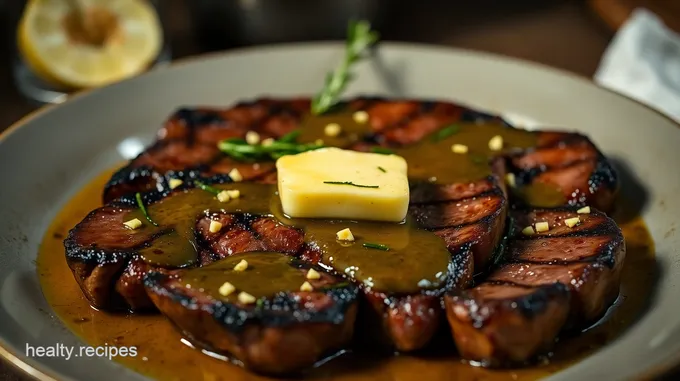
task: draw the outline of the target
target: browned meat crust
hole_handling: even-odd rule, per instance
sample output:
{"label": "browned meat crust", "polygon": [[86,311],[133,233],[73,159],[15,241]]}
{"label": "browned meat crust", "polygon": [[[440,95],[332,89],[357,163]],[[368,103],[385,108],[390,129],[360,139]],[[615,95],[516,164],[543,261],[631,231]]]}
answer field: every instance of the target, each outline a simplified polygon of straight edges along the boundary
{"label": "browned meat crust", "polygon": [[[263,373],[280,375],[298,371],[311,366],[318,361],[347,345],[352,338],[357,308],[357,288],[338,277],[323,272],[322,268],[314,266],[321,275],[320,279],[310,281],[316,291],[308,292],[283,292],[258,304],[231,303],[215,299],[198,289],[186,287],[176,280],[176,276],[152,272],[146,278],[148,294],[160,311],[188,338],[195,344],[212,351],[225,354],[253,371]],[[312,265],[302,261],[294,261],[290,265],[306,273]]]}
{"label": "browned meat crust", "polygon": [[[503,260],[482,283],[470,290],[457,290],[445,297],[446,312],[456,344],[464,358],[495,366],[524,362],[551,346],[559,331],[566,328],[582,327],[599,319],[618,295],[622,265],[625,257],[625,244],[620,230],[612,220],[602,213],[594,210],[589,214],[577,214],[573,208],[512,213],[514,224],[509,233],[509,244]],[[549,231],[527,236],[521,233],[522,227],[545,220],[552,227]],[[581,224],[570,229],[563,220],[577,216],[581,219]]]}
{"label": "browned meat crust", "polygon": [[[155,238],[121,228],[124,213],[135,205],[130,196],[135,192],[144,192],[148,204],[173,195],[168,186],[169,178],[181,178],[189,188],[197,178],[209,184],[231,182],[228,172],[237,167],[245,180],[272,184],[277,182],[273,163],[238,163],[216,151],[216,143],[225,138],[242,137],[250,130],[259,132],[262,138],[279,137],[297,128],[309,105],[309,99],[262,99],[251,102],[244,102],[228,109],[180,109],[165,124],[158,135],[158,141],[112,177],[103,193],[107,206],[94,211],[73,230],[65,242],[68,262],[85,295],[97,308],[141,310],[154,308],[143,288],[143,277],[150,272],[164,274],[174,270],[155,267],[142,261],[136,252]],[[449,290],[465,289],[471,284],[473,275],[486,272],[500,254],[509,206],[526,207],[508,193],[504,181],[506,171],[514,172],[518,186],[543,183],[558,188],[568,206],[590,205],[607,211],[612,207],[618,184],[616,174],[605,158],[584,135],[542,130],[535,148],[494,159],[491,164],[493,175],[476,182],[444,185],[414,184],[412,188],[410,214],[424,227],[443,239],[452,255]],[[474,321],[491,322],[480,331],[463,318],[452,321],[452,307],[446,309],[457,342],[466,357],[490,362],[525,359],[550,343],[569,313],[569,324],[578,324],[579,316],[588,321],[601,313],[595,305],[559,283],[527,279],[533,288],[519,283],[511,285],[507,279],[520,279],[526,255],[513,253],[540,252],[530,247],[524,249],[516,232],[511,234],[510,252],[514,257],[490,275],[495,283],[485,283],[465,293],[455,294],[462,306],[485,305],[498,312],[488,318],[475,314]],[[363,109],[370,115],[371,134],[352,148],[363,151],[372,146],[399,147],[417,142],[427,135],[451,123],[489,121],[505,123],[502,119],[447,102],[379,99],[363,97],[346,102],[350,110]],[[195,266],[205,265],[237,253],[266,250],[282,252],[312,263],[319,262],[320,253],[304,241],[302,233],[268,218],[219,215],[225,228],[218,234],[208,233],[206,218],[198,218],[196,228],[201,248]],[[373,320],[379,339],[403,352],[424,347],[436,333],[444,314],[440,306],[440,294],[391,295],[364,290],[363,319]],[[573,268],[586,284],[611,273],[580,262]],[[528,301],[531,306],[544,305],[542,315],[518,315],[517,303]],[[604,303],[611,299],[612,286],[600,286],[582,291],[596,293]],[[533,328],[533,338],[503,336],[509,326],[513,332]],[[584,221],[580,227],[568,231],[570,235],[590,222]],[[572,308],[563,308],[567,300],[572,300]],[[507,348],[517,345],[518,349],[513,353]],[[619,284],[616,277],[606,284]],[[541,267],[550,276],[556,275]],[[521,222],[522,214],[514,217]]]}

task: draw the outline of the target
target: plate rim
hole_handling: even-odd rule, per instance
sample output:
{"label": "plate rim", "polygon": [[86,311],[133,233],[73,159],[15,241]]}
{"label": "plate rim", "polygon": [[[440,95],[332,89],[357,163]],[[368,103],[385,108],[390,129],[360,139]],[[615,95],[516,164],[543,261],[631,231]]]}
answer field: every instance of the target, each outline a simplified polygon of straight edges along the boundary
{"label": "plate rim", "polygon": [[[304,48],[310,50],[333,47],[340,49],[344,46],[344,42],[336,40],[315,41],[280,43],[241,47],[223,51],[217,51],[179,58],[167,64],[106,86],[81,90],[68,97],[64,102],[53,104],[45,104],[25,115],[11,124],[4,131],[0,132],[0,147],[7,138],[29,123],[58,108],[82,98],[105,91],[110,87],[118,86],[148,75],[165,71],[179,66],[190,65],[198,62],[263,51],[273,52]],[[531,60],[485,51],[447,46],[438,44],[388,41],[384,41],[378,46],[390,49],[423,50],[436,51],[442,53],[468,56],[484,60],[496,60],[521,66],[545,71],[589,85],[632,102],[665,119],[680,130],[680,123],[661,111],[636,99],[600,85],[587,76]],[[0,337],[0,361],[11,366],[11,368],[34,380],[45,381],[60,381],[59,375],[53,370],[38,361],[26,358],[14,352],[2,337]],[[638,375],[639,379],[647,379],[661,376],[680,365],[680,353],[676,353],[668,360],[642,371]]]}

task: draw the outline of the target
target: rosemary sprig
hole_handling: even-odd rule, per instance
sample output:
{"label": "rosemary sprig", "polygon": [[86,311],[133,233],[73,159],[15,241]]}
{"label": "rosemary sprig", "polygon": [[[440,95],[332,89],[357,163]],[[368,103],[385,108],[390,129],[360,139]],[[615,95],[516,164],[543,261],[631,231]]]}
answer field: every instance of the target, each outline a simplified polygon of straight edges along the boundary
{"label": "rosemary sprig", "polygon": [[455,125],[450,125],[436,132],[432,137],[432,141],[437,142],[446,139],[446,138],[455,134],[459,132],[460,128],[459,126]]}
{"label": "rosemary sprig", "polygon": [[296,140],[300,133],[299,131],[294,131],[267,145],[260,144],[258,145],[250,145],[245,140],[236,138],[228,139],[222,141],[218,143],[218,148],[227,155],[239,161],[252,161],[275,160],[285,155],[296,154],[325,147],[324,145],[315,143],[297,143]]}
{"label": "rosemary sprig", "polygon": [[370,22],[364,21],[350,21],[345,49],[345,56],[343,62],[334,71],[329,73],[326,77],[323,89],[313,98],[311,108],[312,113],[317,115],[322,114],[338,103],[340,96],[352,78],[350,71],[350,67],[360,59],[365,50],[375,43],[379,37],[378,33],[371,30]]}
{"label": "rosemary sprig", "polygon": [[381,172],[386,173],[387,173],[386,169],[382,168],[384,167],[379,166],[377,167]]}
{"label": "rosemary sprig", "polygon": [[390,249],[387,245],[374,243],[363,243],[362,246],[366,248],[375,249],[385,251],[389,251]]}
{"label": "rosemary sprig", "polygon": [[371,147],[371,152],[376,153],[390,155],[388,154],[393,154],[396,153],[392,150],[388,148],[376,146],[375,147]]}
{"label": "rosemary sprig", "polygon": [[204,191],[211,193],[215,195],[219,194],[222,190],[215,188],[200,181],[196,180],[194,183],[197,187]]}
{"label": "rosemary sprig", "polygon": [[135,196],[136,200],[136,202],[139,208],[148,222],[155,226],[159,226],[155,221],[151,219],[145,206],[142,199],[141,193],[137,192]]}
{"label": "rosemary sprig", "polygon": [[379,188],[379,186],[377,185],[366,185],[356,184],[350,181],[324,181],[324,184],[341,185],[348,185],[356,187],[365,188]]}

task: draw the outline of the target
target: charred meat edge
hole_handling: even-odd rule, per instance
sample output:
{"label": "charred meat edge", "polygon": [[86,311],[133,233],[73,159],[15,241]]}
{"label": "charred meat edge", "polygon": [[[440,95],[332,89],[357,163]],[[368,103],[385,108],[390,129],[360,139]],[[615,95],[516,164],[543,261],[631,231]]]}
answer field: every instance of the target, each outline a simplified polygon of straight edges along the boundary
{"label": "charred meat edge", "polygon": [[[514,223],[509,232],[509,244],[502,261],[480,285],[468,290],[456,290],[444,297],[447,316],[457,347],[464,358],[490,366],[515,366],[531,361],[535,356],[551,348],[560,331],[578,329],[593,323],[602,316],[618,295],[622,265],[625,257],[625,245],[621,231],[611,219],[595,209],[589,214],[577,214],[574,207],[548,210],[518,211],[513,214]],[[521,228],[537,221],[549,221],[555,229],[527,237],[521,233]],[[582,222],[572,229],[563,224],[564,219],[579,216]],[[550,242],[549,248],[557,250],[541,252],[544,242]]]}
{"label": "charred meat edge", "polygon": [[[350,342],[353,335],[357,310],[358,288],[351,284],[310,292],[283,292],[269,298],[259,305],[243,305],[216,300],[195,290],[183,287],[170,275],[151,271],[145,278],[145,286],[150,297],[162,313],[193,343],[209,350],[231,356],[231,360],[259,373],[281,375],[297,372],[342,349]],[[301,267],[312,267],[312,265],[297,261]],[[319,272],[324,271],[316,266]],[[342,281],[336,277],[336,282]]]}

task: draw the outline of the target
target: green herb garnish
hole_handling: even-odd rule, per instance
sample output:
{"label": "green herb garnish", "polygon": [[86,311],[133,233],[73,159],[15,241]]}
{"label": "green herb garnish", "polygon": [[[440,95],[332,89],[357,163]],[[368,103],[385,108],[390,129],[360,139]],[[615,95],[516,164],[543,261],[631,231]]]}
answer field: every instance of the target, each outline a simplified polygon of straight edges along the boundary
{"label": "green herb garnish", "polygon": [[280,138],[277,140],[280,142],[289,143],[293,143],[297,141],[297,139],[301,133],[301,131],[299,130],[294,130],[284,135]]}
{"label": "green herb garnish", "polygon": [[379,186],[377,185],[366,185],[356,184],[352,182],[348,181],[343,182],[341,181],[324,181],[325,184],[342,185],[348,185],[363,188],[379,188]]}
{"label": "green herb garnish", "polygon": [[242,139],[226,139],[218,143],[218,148],[227,155],[239,161],[253,161],[276,160],[284,155],[296,154],[325,147],[321,144],[311,143],[304,144],[295,142],[301,131],[293,131],[268,145],[251,145]]}
{"label": "green herb garnish", "polygon": [[195,185],[202,190],[216,195],[223,191],[220,191],[222,190],[213,187],[202,182],[198,181],[194,181]]}
{"label": "green herb garnish", "polygon": [[371,147],[371,152],[376,153],[383,154],[387,154],[387,155],[396,153],[394,151],[388,148],[376,146],[375,147]]}
{"label": "green herb garnish", "polygon": [[156,222],[151,219],[145,206],[142,199],[141,193],[137,192],[135,196],[137,204],[144,216],[152,225],[157,226],[159,225]]}
{"label": "green herb garnish", "polygon": [[436,132],[432,137],[432,141],[437,142],[446,139],[446,138],[455,134],[459,132],[460,128],[458,125],[450,125]]}
{"label": "green herb garnish", "polygon": [[390,250],[388,246],[383,244],[371,243],[363,243],[362,246],[366,248],[375,249],[384,251],[388,251]]}
{"label": "green herb garnish", "polygon": [[381,172],[386,173],[388,172],[383,168],[384,167],[379,166],[377,167]]}
{"label": "green herb garnish", "polygon": [[335,284],[322,287],[317,290],[322,291],[331,290],[333,289],[345,287],[349,285],[349,282],[340,282]]}
{"label": "green herb garnish", "polygon": [[317,115],[322,114],[338,103],[340,95],[344,90],[352,77],[349,71],[352,64],[356,63],[362,56],[365,50],[372,45],[378,40],[379,36],[377,32],[371,30],[370,22],[364,21],[349,21],[345,51],[345,56],[343,62],[333,71],[327,74],[323,89],[313,98],[311,108],[312,113]]}

